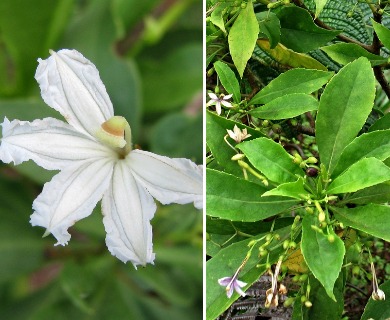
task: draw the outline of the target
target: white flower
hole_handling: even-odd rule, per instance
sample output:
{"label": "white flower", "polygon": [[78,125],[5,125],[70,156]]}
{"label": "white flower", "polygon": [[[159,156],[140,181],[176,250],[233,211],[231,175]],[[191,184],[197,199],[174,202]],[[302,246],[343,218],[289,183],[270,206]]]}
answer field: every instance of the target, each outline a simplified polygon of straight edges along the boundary
{"label": "white flower", "polygon": [[250,136],[252,135],[247,133],[247,129],[245,127],[241,132],[241,129],[236,126],[238,125],[234,125],[233,131],[228,129],[227,130],[228,135],[236,142],[239,143],[246,139],[247,138],[252,137]]}
{"label": "white flower", "polygon": [[225,106],[226,107],[231,108],[233,107],[231,103],[226,100],[228,100],[233,96],[232,94],[228,95],[220,94],[219,98],[215,93],[208,93],[210,100],[206,105],[207,107],[213,105],[215,105],[217,114],[220,115],[222,110],[221,109],[221,104]]}
{"label": "white flower", "polygon": [[172,159],[141,150],[132,150],[130,126],[123,117],[114,116],[113,107],[95,66],[75,50],[62,50],[56,53],[51,51],[51,56],[46,60],[40,60],[35,77],[39,84],[44,101],[51,107],[61,113],[68,123],[52,118],[47,118],[31,122],[5,119],[2,125],[3,133],[0,149],[0,160],[6,163],[14,162],[16,165],[31,159],[43,168],[50,170],[61,170],[51,181],[45,184],[42,192],[33,203],[34,212],[31,216],[31,225],[46,227],[46,235],[50,233],[58,240],[57,244],[65,245],[71,237],[67,230],[77,221],[90,215],[97,202],[102,199],[103,222],[107,233],[106,243],[110,252],[124,262],[131,261],[135,266],[153,262],[151,221],[157,208],[152,196],[163,204],[174,203],[183,204],[193,202],[198,209],[202,207],[202,167],[186,159]]}

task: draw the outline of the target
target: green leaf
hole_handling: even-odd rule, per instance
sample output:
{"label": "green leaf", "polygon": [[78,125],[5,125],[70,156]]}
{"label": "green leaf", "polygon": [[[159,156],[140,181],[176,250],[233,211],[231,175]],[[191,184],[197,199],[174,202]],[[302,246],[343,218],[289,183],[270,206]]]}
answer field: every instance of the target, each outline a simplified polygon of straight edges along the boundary
{"label": "green leaf", "polygon": [[382,24],[378,23],[372,19],[371,20],[372,24],[375,32],[377,35],[379,39],[386,48],[390,49],[390,30],[384,26]]}
{"label": "green leaf", "polygon": [[[206,320],[214,320],[223,312],[239,297],[235,292],[230,299],[227,298],[225,288],[218,284],[218,279],[223,277],[232,276],[240,265],[245,257],[246,252],[248,252],[248,243],[252,240],[261,238],[263,235],[258,236],[239,242],[219,251],[214,257],[207,262],[206,269]],[[253,254],[240,273],[239,280],[246,282],[248,285],[243,289],[244,291],[266,271],[264,265],[260,267],[255,267],[260,263],[266,263],[264,258],[259,259],[256,254]],[[276,262],[282,250],[281,246],[271,251],[268,262],[272,264]],[[289,234],[290,228],[286,228],[278,231],[282,242]],[[265,242],[260,241],[259,245]],[[274,246],[272,242],[271,247]]]}
{"label": "green leaf", "polygon": [[318,219],[313,215],[307,215],[303,218],[302,225],[302,236],[301,247],[304,258],[309,268],[320,282],[323,286],[328,296],[336,302],[336,298],[333,292],[333,288],[341,270],[345,251],[344,243],[334,232],[331,227],[328,234],[334,237],[334,242],[329,242],[327,235],[314,230],[310,226],[318,224]]}
{"label": "green leaf", "polygon": [[330,184],[327,189],[327,193],[331,194],[335,194],[352,192],[372,186],[390,180],[390,168],[381,161],[375,158],[371,157],[369,158],[364,158],[360,160],[352,165],[343,173],[334,180]]}
{"label": "green leaf", "polygon": [[165,57],[161,58],[147,57],[140,62],[140,73],[142,77],[143,88],[144,106],[148,112],[156,112],[167,111],[180,108],[185,104],[197,93],[202,90],[202,45],[196,42],[177,47],[172,53]]}
{"label": "green leaf", "polygon": [[302,196],[309,194],[307,193],[309,192],[304,189],[304,181],[303,179],[299,179],[295,182],[291,182],[280,184],[278,187],[271,190],[265,192],[262,196],[282,196],[294,198],[300,200],[305,197]]}
{"label": "green leaf", "polygon": [[256,94],[248,104],[265,104],[279,97],[294,93],[300,93],[309,94],[321,88],[325,84],[327,83],[334,73],[317,70],[314,70],[297,68],[286,71],[273,80],[265,87]]}
{"label": "green leaf", "polygon": [[242,76],[247,63],[252,54],[258,37],[259,29],[259,25],[256,18],[253,7],[252,1],[249,0],[246,5],[245,9],[242,9],[239,15],[230,30],[228,37],[229,48],[231,56],[241,78]]}
{"label": "green leaf", "polygon": [[327,71],[327,68],[317,60],[308,55],[301,53],[294,52],[293,50],[287,48],[279,42],[274,49],[271,49],[269,41],[264,39],[257,40],[257,45],[277,62],[283,65],[289,66],[293,68],[298,68],[315,69],[320,70]]}
{"label": "green leaf", "polygon": [[233,98],[234,102],[239,103],[241,100],[241,96],[239,83],[234,73],[227,64],[226,64],[222,62],[218,61],[213,64],[217,73],[221,83],[226,90],[229,94],[233,94]]}
{"label": "green leaf", "polygon": [[337,43],[332,45],[320,48],[323,51],[333,60],[340,64],[345,65],[359,58],[359,57],[363,57],[367,58],[370,62],[372,66],[383,64],[387,62],[387,59],[377,55],[371,53],[367,51],[360,46],[352,43]]}
{"label": "green leaf", "polygon": [[384,204],[385,203],[390,202],[390,185],[386,183],[382,183],[359,191],[354,193],[343,201],[340,203],[351,203],[358,204],[362,205],[370,203]]}
{"label": "green leaf", "polygon": [[[370,296],[370,298],[364,310],[364,312],[361,318],[361,320],[368,320],[372,319],[379,320],[386,320],[390,318],[390,299],[379,301],[373,300]],[[381,285],[379,287],[385,294],[388,298],[390,295],[390,280],[388,280]]]}
{"label": "green leaf", "polygon": [[313,19],[316,19],[320,14],[328,1],[329,0],[315,0],[316,7],[315,14],[315,18]]}
{"label": "green leaf", "polygon": [[318,100],[312,96],[301,93],[294,93],[281,96],[264,105],[249,112],[252,116],[264,119],[276,120],[292,118],[296,116],[300,115],[308,111],[318,110]]}
{"label": "green leaf", "polygon": [[48,50],[53,47],[65,28],[70,14],[73,10],[74,0],[60,0],[56,1],[44,0],[31,1],[25,0],[18,0],[16,1],[0,1],[0,20],[1,40],[2,46],[0,56],[0,95],[12,96],[21,95],[26,95],[35,84],[34,77],[35,70],[37,66],[37,58],[48,55]]}
{"label": "green leaf", "polygon": [[336,166],[332,174],[332,177],[336,177],[353,164],[363,158],[373,157],[378,159],[382,161],[390,157],[390,130],[381,130],[379,131],[375,131],[368,133],[363,134],[356,138],[344,149]]}
{"label": "green leaf", "polygon": [[361,206],[354,208],[347,208],[331,207],[336,219],[343,223],[345,226],[349,226],[353,228],[367,233],[377,237],[381,238],[386,241],[390,241],[390,235],[389,231],[390,225],[390,207],[386,205],[370,204],[365,206]]}
{"label": "green leaf", "polygon": [[322,29],[315,24],[311,16],[307,10],[294,6],[285,6],[277,13],[281,26],[281,41],[285,46],[294,51],[303,53],[311,51],[327,43],[336,37],[342,31]]}
{"label": "green leaf", "polygon": [[237,146],[246,156],[254,167],[263,173],[269,180],[279,183],[294,182],[297,180],[297,176],[303,176],[303,172],[299,165],[293,162],[292,156],[291,156],[285,151],[281,145],[268,138],[260,138],[241,143]]}
{"label": "green leaf", "polygon": [[279,43],[280,39],[280,22],[278,18],[273,12],[268,11],[266,12],[262,12],[256,13],[256,17],[259,23],[260,33],[263,33],[268,39],[270,43],[270,48],[272,49]]}
{"label": "green leaf", "polygon": [[320,99],[319,109],[316,120],[316,138],[320,155],[321,162],[328,168],[328,172],[332,173],[344,148],[354,139],[364,124],[366,119],[371,111],[375,95],[375,79],[370,65],[367,59],[363,58],[359,59],[347,65],[340,70],[338,74],[334,76],[326,87]]}
{"label": "green leaf", "polygon": [[220,2],[216,4],[210,16],[210,20],[213,24],[219,28],[226,34],[225,24],[224,19],[224,15],[226,11],[226,7],[227,9],[229,6],[229,4],[224,2]]}
{"label": "green leaf", "polygon": [[258,137],[263,136],[260,132],[244,125],[221,117],[211,112],[206,112],[206,142],[218,164],[227,172],[234,174],[238,176],[243,176],[242,169],[238,166],[237,162],[231,160],[231,157],[236,154],[224,141],[224,137],[227,133],[226,129],[232,130],[236,124],[240,129],[246,128],[248,133],[250,133],[254,138]]}
{"label": "green leaf", "polygon": [[190,116],[182,112],[178,113],[170,113],[162,118],[154,125],[149,139],[150,143],[150,151],[162,155],[173,157],[182,157],[189,158],[198,163],[202,163],[203,156],[202,152],[203,138],[201,133],[203,128],[203,117],[201,113],[195,116]]}
{"label": "green leaf", "polygon": [[280,197],[260,197],[268,189],[258,184],[238,178],[232,175],[215,170],[207,169],[206,172],[206,190],[207,195],[206,199],[207,211],[208,215],[234,221],[244,221],[249,222],[254,221],[258,221],[277,214],[288,209],[298,202],[290,198]]}
{"label": "green leaf", "polygon": [[377,120],[368,130],[368,132],[370,132],[378,130],[383,130],[390,129],[390,113],[387,113],[382,117]]}

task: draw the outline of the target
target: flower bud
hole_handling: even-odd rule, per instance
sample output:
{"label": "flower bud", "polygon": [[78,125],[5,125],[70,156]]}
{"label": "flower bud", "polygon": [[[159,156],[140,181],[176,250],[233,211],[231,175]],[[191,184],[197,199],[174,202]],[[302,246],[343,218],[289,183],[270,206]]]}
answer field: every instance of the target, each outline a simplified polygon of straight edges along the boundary
{"label": "flower bud", "polygon": [[288,307],[292,305],[293,304],[295,300],[294,297],[289,297],[289,298],[285,300],[283,305],[285,306],[283,307]]}
{"label": "flower bud", "polygon": [[232,156],[231,160],[236,161],[241,160],[245,158],[245,155],[243,154],[237,154],[233,156]]}
{"label": "flower bud", "polygon": [[304,305],[305,303],[305,307],[310,308],[312,307],[312,303],[308,300],[306,301],[305,301]]}

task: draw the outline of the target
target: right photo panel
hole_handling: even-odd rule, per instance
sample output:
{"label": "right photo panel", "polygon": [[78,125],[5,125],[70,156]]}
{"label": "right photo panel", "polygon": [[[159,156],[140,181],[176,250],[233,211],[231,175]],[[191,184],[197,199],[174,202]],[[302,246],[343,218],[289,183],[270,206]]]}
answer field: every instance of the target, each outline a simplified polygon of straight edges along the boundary
{"label": "right photo panel", "polygon": [[266,0],[228,1],[207,0],[205,16],[206,54],[205,58],[206,148],[206,286],[205,309],[206,319],[242,320],[269,319],[318,320],[390,319],[390,283],[390,87],[389,83],[390,29],[390,7],[388,1],[283,0],[275,1]]}

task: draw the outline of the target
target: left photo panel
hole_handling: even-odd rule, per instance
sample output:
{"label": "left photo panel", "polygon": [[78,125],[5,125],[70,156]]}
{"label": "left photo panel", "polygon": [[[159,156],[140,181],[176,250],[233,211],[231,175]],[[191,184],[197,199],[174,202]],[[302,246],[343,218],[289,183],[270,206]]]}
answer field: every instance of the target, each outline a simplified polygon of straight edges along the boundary
{"label": "left photo panel", "polygon": [[203,96],[202,1],[124,0],[61,0],[15,1],[7,0],[0,3],[0,215],[0,302],[1,318],[11,320],[44,319],[202,319],[203,271]]}

